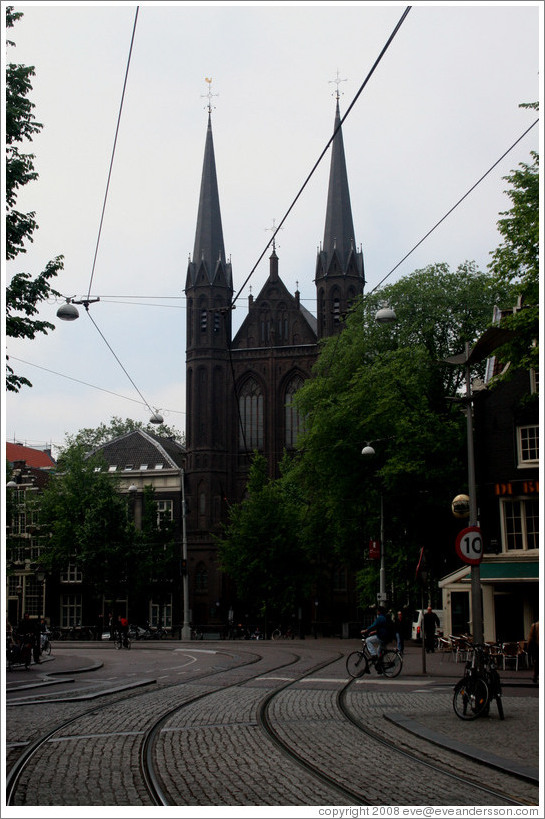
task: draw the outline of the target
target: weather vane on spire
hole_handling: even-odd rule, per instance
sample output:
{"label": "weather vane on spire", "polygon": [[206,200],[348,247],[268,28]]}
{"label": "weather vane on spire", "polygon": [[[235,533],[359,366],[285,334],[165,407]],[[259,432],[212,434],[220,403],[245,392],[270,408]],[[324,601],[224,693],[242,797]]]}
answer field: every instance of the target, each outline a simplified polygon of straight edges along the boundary
{"label": "weather vane on spire", "polygon": [[266,231],[270,231],[273,233],[272,244],[273,252],[277,251],[276,250],[276,242],[275,238],[277,231],[284,228],[278,227],[278,229],[275,225],[275,219],[273,219],[271,228],[265,228]]}
{"label": "weather vane on spire", "polygon": [[336,79],[327,82],[336,84],[337,88],[336,87],[336,92],[332,92],[336,95],[336,99],[339,100],[340,96],[339,87],[340,83],[343,82],[347,81],[347,79],[340,79],[340,77],[338,69],[337,70],[336,75]]}
{"label": "weather vane on spire", "polygon": [[200,96],[204,97],[208,97],[208,113],[210,114],[212,110],[211,100],[213,96],[219,96],[219,94],[212,94],[211,89],[212,78],[205,77],[205,81],[207,82],[208,86],[208,90],[207,94],[203,95]]}

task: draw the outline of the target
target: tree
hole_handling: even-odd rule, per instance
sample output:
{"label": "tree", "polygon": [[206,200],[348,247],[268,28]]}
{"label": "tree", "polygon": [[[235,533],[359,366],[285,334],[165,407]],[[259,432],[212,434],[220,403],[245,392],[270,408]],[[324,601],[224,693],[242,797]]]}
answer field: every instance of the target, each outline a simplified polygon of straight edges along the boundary
{"label": "tree", "polygon": [[57,573],[66,569],[69,564],[75,564],[84,577],[85,583],[94,587],[98,593],[114,599],[125,582],[128,565],[127,559],[130,547],[135,539],[134,525],[129,518],[126,499],[118,493],[116,478],[108,473],[103,459],[99,455],[87,458],[83,447],[74,447],[64,451],[59,459],[56,470],[43,492],[40,507],[40,525],[43,531],[50,533],[47,545],[40,557],[40,562],[48,571]]}
{"label": "tree", "polygon": [[[497,354],[502,360],[511,364],[510,372],[520,368],[539,370],[539,194],[540,186],[538,153],[531,151],[532,163],[519,163],[519,168],[504,178],[512,187],[504,192],[510,197],[513,207],[501,213],[504,218],[499,220],[498,229],[504,240],[493,253],[489,267],[498,282],[514,284],[514,301],[512,307],[518,302],[521,308],[502,319],[500,326],[515,331],[513,342],[500,349]],[[538,108],[538,104],[534,103],[520,107]]]}
{"label": "tree", "polygon": [[152,434],[167,437],[172,437],[182,444],[185,436],[177,429],[164,424],[156,425],[148,424],[128,418],[123,419],[114,415],[107,424],[103,423],[96,428],[83,428],[75,434],[66,436],[66,448],[82,445],[88,451],[96,449],[109,441],[126,433],[141,429]]}
{"label": "tree", "polygon": [[[445,264],[429,266],[366,298],[353,308],[342,334],[325,342],[313,376],[296,395],[296,402],[307,426],[289,478],[298,483],[309,507],[299,534],[315,555],[333,555],[351,567],[361,567],[362,605],[370,604],[369,589],[376,585],[377,563],[363,557],[369,537],[379,537],[381,496],[383,496],[388,577],[403,594],[414,573],[421,545],[426,546],[432,574],[444,575],[451,555],[449,535],[454,523],[449,508],[452,497],[465,487],[467,479],[465,419],[451,400],[463,382],[464,373],[443,363],[445,358],[463,350],[466,342],[474,343],[490,323],[494,305],[511,300],[510,287],[477,270],[473,264],[465,263],[452,273]],[[383,301],[388,301],[398,316],[394,327],[376,325],[374,314]],[[366,442],[372,442],[377,456],[366,460],[361,453]]]}
{"label": "tree", "polygon": [[[38,175],[34,169],[34,155],[20,152],[18,145],[26,140],[31,142],[34,135],[40,132],[43,126],[35,120],[33,113],[34,105],[27,97],[32,89],[30,78],[35,74],[34,68],[9,62],[6,71],[6,165],[5,169],[6,185],[6,256],[9,261],[26,252],[25,242],[32,242],[34,232],[38,227],[35,218],[35,212],[21,213],[16,209],[17,197],[20,188],[37,179]],[[37,333],[45,333],[56,328],[50,322],[33,318],[39,312],[38,305],[52,295],[61,295],[52,288],[50,282],[63,267],[63,256],[57,256],[40,274],[33,278],[29,272],[16,273],[6,288],[6,333],[8,337],[34,339]],[[18,376],[11,366],[7,364],[6,387],[8,391],[18,392],[23,385],[33,386],[24,376]],[[10,29],[23,14],[8,6],[6,10],[6,26]],[[8,39],[7,45],[13,47],[14,43]]]}
{"label": "tree", "polygon": [[255,453],[250,469],[245,500],[231,507],[228,524],[224,528],[223,535],[217,538],[221,566],[236,583],[238,596],[252,615],[291,619],[300,603],[304,588],[308,583],[307,563],[298,539],[300,507],[289,494],[281,482],[267,478],[267,460]]}

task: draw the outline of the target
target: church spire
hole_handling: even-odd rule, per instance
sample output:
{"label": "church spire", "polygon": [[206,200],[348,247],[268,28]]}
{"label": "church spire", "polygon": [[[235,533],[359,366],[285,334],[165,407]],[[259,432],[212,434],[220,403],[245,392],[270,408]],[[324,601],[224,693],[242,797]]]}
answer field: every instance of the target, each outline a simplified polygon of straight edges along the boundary
{"label": "church spire", "polygon": [[336,249],[341,264],[345,269],[350,251],[355,248],[355,240],[347,173],[342,133],[342,129],[337,130],[340,124],[339,100],[337,96],[334,132],[337,131],[332,144],[332,150],[323,249],[330,259]]}
{"label": "church spire", "polygon": [[340,115],[338,85],[340,81],[337,77],[336,106],[324,235],[323,245],[318,254],[316,270],[316,284],[318,292],[318,337],[322,337],[334,334],[341,329],[342,318],[355,298],[362,293],[365,281],[364,276],[363,253],[356,250],[356,246]]}
{"label": "church spire", "polygon": [[218,188],[211,118],[212,110],[210,84],[213,80],[206,78],[209,88],[207,95],[208,99],[208,123],[206,137],[197,221],[192,262],[189,266],[188,275],[188,284],[194,284],[200,269],[204,266],[205,274],[209,283],[213,283],[217,273],[218,262],[224,267],[228,284],[231,284],[230,277],[230,267],[226,262]]}

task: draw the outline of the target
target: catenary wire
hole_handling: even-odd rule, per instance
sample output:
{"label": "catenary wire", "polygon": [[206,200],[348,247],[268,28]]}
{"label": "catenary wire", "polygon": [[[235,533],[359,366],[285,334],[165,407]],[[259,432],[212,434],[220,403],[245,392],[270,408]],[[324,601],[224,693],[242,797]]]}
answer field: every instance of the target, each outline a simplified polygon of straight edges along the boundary
{"label": "catenary wire", "polygon": [[271,238],[265,247],[248,275],[236,294],[231,303],[231,308],[235,305],[243,290],[254,273],[271,244],[274,242],[276,235],[280,230],[318,167],[335,137],[342,127],[343,124],[377,67],[393,40],[412,7],[408,5],[402,15],[366,77],[334,132],[321,153],[280,222],[272,234]]}
{"label": "catenary wire", "polygon": [[89,300],[93,281],[97,257],[108,195],[116,148],[127,82],[134,41],[139,10],[139,6],[137,6],[135,16],[130,46],[125,75],[115,134],[107,181],[104,198],[98,233],[90,279],[87,298]]}
{"label": "catenary wire", "polygon": [[[138,400],[121,394],[111,390],[106,389],[82,380],[59,372],[51,369],[25,360],[14,356],[10,356],[13,360],[69,380],[109,394],[119,398],[139,404],[148,407],[147,403]],[[175,413],[185,415],[185,411],[177,410],[171,410],[165,407],[164,411],[170,413]]]}

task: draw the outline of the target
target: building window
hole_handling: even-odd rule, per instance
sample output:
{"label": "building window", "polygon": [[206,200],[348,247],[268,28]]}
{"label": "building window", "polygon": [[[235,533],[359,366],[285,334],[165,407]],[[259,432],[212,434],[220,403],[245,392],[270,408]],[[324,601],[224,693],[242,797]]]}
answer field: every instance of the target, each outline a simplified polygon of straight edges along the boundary
{"label": "building window", "polygon": [[38,582],[36,578],[27,576],[25,580],[25,611],[29,613],[30,616],[42,616],[43,590],[43,584]]}
{"label": "building window", "polygon": [[82,573],[74,563],[70,563],[65,570],[61,572],[60,576],[61,582],[68,583],[82,583]]}
{"label": "building window", "polygon": [[173,500],[160,500],[156,501],[157,517],[156,525],[158,529],[167,524],[173,520]]}
{"label": "building window", "polygon": [[160,627],[168,629],[172,627],[172,606],[171,597],[169,594],[169,602],[164,603],[151,601],[150,608],[150,625],[155,628]]}
{"label": "building window", "polygon": [[63,594],[61,596],[60,605],[61,627],[68,627],[81,625],[82,617],[82,598],[81,594]]}
{"label": "building window", "polygon": [[517,427],[518,467],[537,466],[539,461],[539,427],[535,425]]}
{"label": "building window", "polygon": [[303,385],[303,379],[299,376],[295,376],[289,383],[286,392],[285,415],[285,444],[288,449],[293,449],[296,445],[300,434],[303,430],[303,425],[301,416],[294,403],[294,397],[296,393]]}
{"label": "building window", "polygon": [[201,311],[200,326],[201,332],[206,332],[207,328],[207,322],[208,312],[206,308],[202,308]]}
{"label": "building window", "polygon": [[240,449],[251,451],[256,449],[263,450],[263,397],[260,387],[253,378],[247,381],[242,390],[239,398],[240,418],[241,428],[239,445]]}
{"label": "building window", "polygon": [[522,550],[537,549],[539,538],[539,520],[538,499],[501,500],[501,514],[503,550],[507,552]]}
{"label": "building window", "polygon": [[347,580],[347,570],[345,566],[339,566],[334,569],[333,576],[333,590],[339,592],[346,592],[348,587]]}
{"label": "building window", "polygon": [[205,565],[202,561],[196,566],[195,575],[195,592],[206,592],[208,589],[208,573]]}

